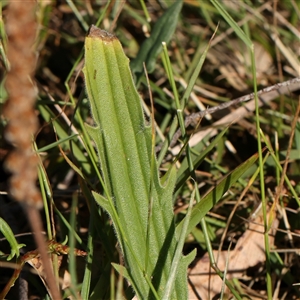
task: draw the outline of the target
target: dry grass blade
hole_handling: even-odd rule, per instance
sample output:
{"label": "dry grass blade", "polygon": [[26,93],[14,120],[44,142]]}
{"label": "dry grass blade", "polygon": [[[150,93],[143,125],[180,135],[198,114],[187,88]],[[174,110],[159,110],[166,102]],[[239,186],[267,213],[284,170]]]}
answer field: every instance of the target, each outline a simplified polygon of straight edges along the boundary
{"label": "dry grass blade", "polygon": [[292,147],[294,139],[295,132],[298,121],[299,116],[300,112],[300,101],[299,99],[297,108],[291,128],[291,133],[289,141],[289,146],[288,144],[287,152],[283,168],[281,176],[280,181],[278,188],[273,206],[275,207],[276,203],[277,204],[281,194],[282,190],[283,190],[284,178],[287,172],[287,168],[288,168],[290,154]]}

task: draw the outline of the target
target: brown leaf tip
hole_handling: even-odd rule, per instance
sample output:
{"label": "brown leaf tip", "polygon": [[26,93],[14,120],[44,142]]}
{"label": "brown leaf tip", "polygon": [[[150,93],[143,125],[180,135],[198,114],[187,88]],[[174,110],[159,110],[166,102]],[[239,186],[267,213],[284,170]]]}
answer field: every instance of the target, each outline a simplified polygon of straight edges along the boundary
{"label": "brown leaf tip", "polygon": [[100,38],[104,40],[110,41],[111,40],[116,39],[115,35],[112,34],[93,25],[92,24],[88,32],[88,37],[95,38]]}

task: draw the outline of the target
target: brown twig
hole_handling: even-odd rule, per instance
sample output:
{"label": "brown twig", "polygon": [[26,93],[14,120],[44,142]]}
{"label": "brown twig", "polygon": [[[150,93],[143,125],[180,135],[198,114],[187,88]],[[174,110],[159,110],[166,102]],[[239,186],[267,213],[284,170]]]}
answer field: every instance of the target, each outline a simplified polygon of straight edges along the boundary
{"label": "brown twig", "polygon": [[[207,114],[211,114],[229,107],[235,105],[254,99],[255,95],[254,93],[250,93],[250,94],[245,95],[236,99],[221,104],[215,107],[208,108],[207,110],[191,114],[185,119],[185,125],[186,127],[202,118]],[[263,94],[269,93],[273,91],[277,91],[277,94],[282,94],[281,88],[287,87],[291,85],[298,84],[298,88],[300,89],[300,77],[298,77],[293,79],[267,87],[257,92],[258,97],[259,97]]]}
{"label": "brown twig", "polygon": [[[257,92],[257,94],[261,102],[266,102],[272,98],[272,99],[282,94],[287,94],[290,90],[292,91],[300,89],[300,77],[298,77],[293,79],[267,87]],[[209,108],[206,110],[195,113],[193,113],[185,118],[185,127],[187,127],[191,124],[197,124],[206,114],[211,114],[229,107],[235,105],[254,99],[255,96],[254,93],[251,93],[233,100],[214,107]],[[181,135],[181,131],[179,129],[175,134],[172,140],[170,147],[173,147]],[[268,94],[271,95],[268,99],[262,95]]]}

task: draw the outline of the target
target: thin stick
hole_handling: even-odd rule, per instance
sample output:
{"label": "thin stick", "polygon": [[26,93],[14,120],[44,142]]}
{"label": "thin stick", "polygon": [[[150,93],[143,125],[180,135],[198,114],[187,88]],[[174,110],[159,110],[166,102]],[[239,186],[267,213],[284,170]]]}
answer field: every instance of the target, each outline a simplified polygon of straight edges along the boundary
{"label": "thin stick", "polygon": [[[257,92],[258,97],[262,102],[266,102],[276,97],[281,94],[286,94],[290,92],[290,91],[294,91],[300,89],[300,77],[296,77],[296,78],[280,83],[267,87]],[[237,104],[248,101],[254,99],[254,93],[251,93],[228,102],[217,105],[219,106],[209,108],[206,110],[195,113],[193,113],[185,118],[185,127],[187,127],[191,124],[196,124],[207,114],[212,114],[216,112]],[[175,134],[170,145],[170,148],[174,146],[181,135],[180,128]],[[277,92],[268,99],[265,99],[262,95],[273,91]],[[296,85],[293,87],[291,86]]]}
{"label": "thin stick", "polygon": [[[248,94],[228,102],[223,103],[217,106],[209,108],[206,110],[189,115],[185,120],[185,126],[187,126],[199,119],[204,117],[207,114],[212,114],[216,112],[237,104],[248,101],[254,99],[254,93],[249,93],[251,94]],[[299,83],[299,90],[300,88],[300,77],[298,77],[293,79],[267,87],[257,92],[257,95],[260,96],[263,94],[268,93],[275,90],[279,93],[277,94],[281,94],[283,93],[279,91],[283,87],[287,87],[291,85]]]}

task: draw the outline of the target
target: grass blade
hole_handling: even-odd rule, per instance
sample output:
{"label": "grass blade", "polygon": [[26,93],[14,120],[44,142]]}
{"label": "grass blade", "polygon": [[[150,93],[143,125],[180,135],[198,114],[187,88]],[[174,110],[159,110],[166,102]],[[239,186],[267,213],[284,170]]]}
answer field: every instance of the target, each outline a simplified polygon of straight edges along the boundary
{"label": "grass blade", "polygon": [[[199,203],[194,206],[188,227],[187,234],[191,232],[191,231],[201,220],[205,215],[221,198],[225,192],[227,192],[231,185],[237,181],[245,171],[247,171],[250,166],[255,163],[258,157],[258,154],[255,154],[239,166],[232,172],[225,176],[220,183],[205,196],[202,199]],[[183,225],[184,219],[178,224],[176,229],[177,233],[180,233]]]}

